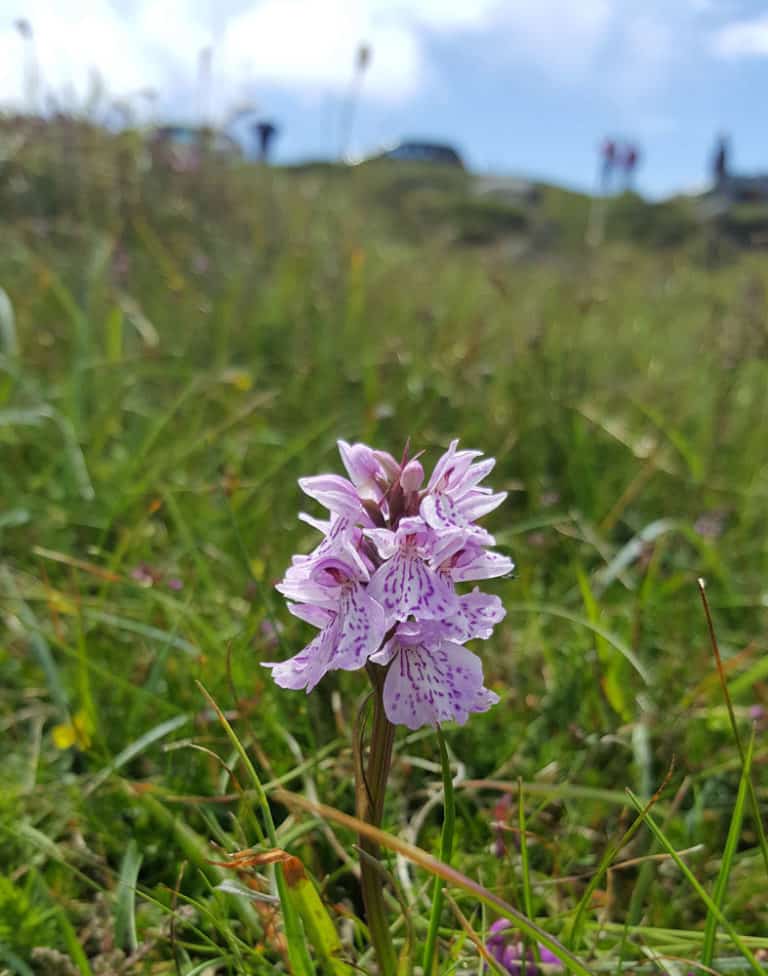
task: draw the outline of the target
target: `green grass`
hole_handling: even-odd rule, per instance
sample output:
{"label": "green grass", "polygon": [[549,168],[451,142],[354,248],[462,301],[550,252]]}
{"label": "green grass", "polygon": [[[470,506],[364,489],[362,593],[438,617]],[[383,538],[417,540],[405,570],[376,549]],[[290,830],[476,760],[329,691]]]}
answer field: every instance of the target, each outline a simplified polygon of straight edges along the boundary
{"label": "green grass", "polygon": [[[0,971],[53,972],[50,950],[67,956],[78,973],[268,973],[289,971],[273,902],[227,894],[223,880],[270,888],[270,868],[222,869],[226,851],[271,847],[264,807],[238,751],[195,683],[202,682],[225,713],[264,787],[278,845],[301,859],[330,911],[350,961],[371,973],[350,832],[268,800],[278,784],[351,814],[353,806],[351,731],[365,691],[362,675],[331,676],[310,696],[275,689],[259,662],[293,654],[308,637],[272,588],[293,554],[314,545],[314,533],[298,520],[300,475],[340,469],[335,438],[361,439],[397,453],[407,437],[433,461],[453,436],[498,458],[492,483],[511,497],[487,523],[518,565],[517,578],[493,583],[509,614],[482,654],[488,683],[502,697],[498,707],[444,733],[456,782],[453,866],[567,942],[578,919],[578,955],[592,972],[692,970],[703,957],[717,970],[744,969],[767,949],[764,862],[695,581],[705,576],[741,738],[749,742],[751,707],[768,704],[765,511],[768,500],[768,337],[763,310],[768,271],[754,254],[706,268],[626,204],[624,219],[641,227],[642,244],[615,240],[598,254],[584,252],[585,210],[574,195],[551,242],[517,261],[493,235],[463,246],[465,226],[497,224],[457,186],[388,185],[382,172],[210,170],[174,177],[140,168],[140,145],[95,142],[79,170],[58,174],[55,143],[29,143],[29,186],[5,181],[0,196],[10,216],[0,241],[0,449],[0,723],[5,744],[0,809]],[[442,784],[437,737],[399,730],[384,827],[435,854],[440,849],[440,803],[420,813]],[[438,934],[439,973],[480,971],[481,958],[452,904],[480,936],[493,917],[466,890],[449,887]],[[421,960],[434,888],[428,873],[390,860],[406,914],[392,901],[395,945]],[[758,804],[766,811],[764,718],[750,757]],[[628,829],[638,814],[626,787],[645,805],[675,763],[651,816],[656,831]],[[504,830],[493,825],[501,788],[511,793]],[[548,221],[559,217],[555,192],[543,201]],[[503,858],[491,852],[498,834],[506,844]],[[696,886],[674,862],[678,850]],[[525,829],[525,861],[515,837]]]}

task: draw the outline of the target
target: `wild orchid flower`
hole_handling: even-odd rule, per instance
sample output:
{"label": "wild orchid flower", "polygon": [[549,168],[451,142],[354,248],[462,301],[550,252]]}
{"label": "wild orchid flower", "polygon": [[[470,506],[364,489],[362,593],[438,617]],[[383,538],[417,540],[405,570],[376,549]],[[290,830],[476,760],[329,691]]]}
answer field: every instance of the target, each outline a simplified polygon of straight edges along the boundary
{"label": "wild orchid flower", "polygon": [[460,450],[455,440],[438,462],[425,488],[423,467],[418,458],[405,456],[399,465],[390,454],[340,440],[338,447],[349,478],[333,474],[300,479],[301,490],[328,510],[331,518],[324,521],[305,515],[300,516],[324,535],[312,554],[296,556],[277,588],[286,597],[291,612],[321,631],[303,650],[287,661],[265,663],[280,687],[311,691],[328,671],[361,669],[369,662],[387,668],[383,686],[383,703],[388,721],[414,729],[452,719],[463,724],[471,713],[486,710],[499,699],[484,686],[481,660],[463,645],[471,639],[487,639],[505,612],[498,597],[480,592],[458,593],[455,585],[508,575],[515,568],[509,558],[491,550],[495,539],[475,522],[493,510],[507,497],[480,484],[494,467],[494,459],[477,460],[481,452]]}
{"label": "wild orchid flower", "polygon": [[527,950],[507,919],[498,919],[490,926],[486,946],[494,960],[513,976],[522,976],[523,972],[528,976],[541,976],[542,972],[558,973],[564,968],[559,958],[543,945],[538,944],[538,965],[531,949]]}

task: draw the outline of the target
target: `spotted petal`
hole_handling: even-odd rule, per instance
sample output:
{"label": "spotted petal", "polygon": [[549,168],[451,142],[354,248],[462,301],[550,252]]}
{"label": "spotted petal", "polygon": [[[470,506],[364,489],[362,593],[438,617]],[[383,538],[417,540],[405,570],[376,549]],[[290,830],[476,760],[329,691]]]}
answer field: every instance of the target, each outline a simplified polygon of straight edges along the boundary
{"label": "spotted petal", "polygon": [[387,624],[385,613],[379,604],[368,595],[362,585],[344,589],[339,610],[340,622],[338,640],[332,665],[334,669],[355,670],[364,666],[368,658],[378,650],[386,634]]}
{"label": "spotted petal", "polygon": [[504,618],[506,612],[498,596],[483,593],[476,588],[470,593],[459,597],[457,612],[446,623],[446,634],[450,639],[462,642],[473,639],[489,639],[496,624]]}
{"label": "spotted petal", "polygon": [[334,621],[316,636],[314,640],[295,656],[283,662],[263,662],[262,666],[270,668],[273,680],[281,687],[293,690],[305,689],[308,694],[332,667],[332,660],[336,643],[336,627]]}
{"label": "spotted petal", "polygon": [[450,444],[448,449],[437,462],[434,469],[428,485],[429,491],[438,487],[447,487],[454,486],[461,481],[474,458],[482,456],[482,451],[465,450],[457,451],[459,440],[453,440]]}
{"label": "spotted petal", "polygon": [[420,504],[420,514],[427,524],[437,530],[447,530],[457,527],[462,527],[467,524],[456,503],[451,496],[445,493],[426,494]]}
{"label": "spotted petal", "polygon": [[463,724],[471,712],[485,710],[493,704],[494,694],[483,687],[483,677],[480,659],[465,648],[450,641],[444,641],[433,648],[422,645],[400,648],[392,661],[386,676],[383,692],[385,712],[392,723],[406,726],[412,730],[450,720]]}
{"label": "spotted petal", "polygon": [[456,596],[446,579],[429,567],[425,561],[416,555],[399,552],[381,566],[372,576],[368,588],[368,594],[382,606],[389,621],[405,621],[411,613],[418,619],[445,619],[455,612],[457,601]]}

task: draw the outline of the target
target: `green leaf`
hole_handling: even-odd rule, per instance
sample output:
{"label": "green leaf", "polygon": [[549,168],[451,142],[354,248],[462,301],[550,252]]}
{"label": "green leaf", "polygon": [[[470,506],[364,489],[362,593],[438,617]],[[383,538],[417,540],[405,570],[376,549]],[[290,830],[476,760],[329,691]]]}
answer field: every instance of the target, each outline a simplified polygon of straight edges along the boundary
{"label": "green leaf", "polygon": [[19,348],[13,308],[11,301],[8,295],[2,287],[0,287],[0,343],[5,354],[9,357],[16,357],[19,353]]}
{"label": "green leaf", "polygon": [[136,886],[142,858],[135,840],[131,839],[128,844],[122,862],[118,882],[117,899],[115,909],[115,938],[118,946],[131,953],[136,951],[138,944],[136,929],[135,910]]}
{"label": "green leaf", "polygon": [[[712,899],[718,910],[722,908],[732,867],[740,836],[744,810],[749,789],[754,741],[754,733],[752,734],[745,757],[736,800]],[[702,966],[712,966],[718,922],[714,912],[710,910],[707,917],[704,946],[702,950]]]}
{"label": "green leaf", "polygon": [[624,672],[622,657],[617,656],[612,645],[601,632],[600,622],[601,614],[599,607],[590,587],[588,578],[580,566],[577,571],[578,581],[588,619],[594,630],[595,645],[603,670],[602,688],[609,703],[615,712],[624,720],[629,720],[631,713],[625,692],[627,684]]}
{"label": "green leaf", "polygon": [[282,866],[289,897],[302,921],[307,937],[330,976],[353,976],[355,969],[339,957],[344,953],[344,948],[334,924],[313,882],[307,875],[300,859],[293,857]]}
{"label": "green leaf", "polygon": [[181,727],[190,720],[190,715],[180,715],[159,724],[145,733],[118,753],[94,778],[89,785],[86,793],[90,794],[97,790],[114,772],[126,764],[153,744]]}

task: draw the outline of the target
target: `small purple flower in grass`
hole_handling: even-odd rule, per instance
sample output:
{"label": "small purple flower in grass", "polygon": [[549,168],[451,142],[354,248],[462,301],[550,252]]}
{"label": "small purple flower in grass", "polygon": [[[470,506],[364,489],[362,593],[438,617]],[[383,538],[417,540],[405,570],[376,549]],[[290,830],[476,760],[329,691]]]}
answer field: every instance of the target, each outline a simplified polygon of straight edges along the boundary
{"label": "small purple flower in grass", "polygon": [[541,965],[537,965],[534,954],[530,949],[526,952],[523,942],[516,938],[510,921],[506,919],[499,919],[490,926],[486,946],[493,959],[515,976],[523,973],[523,959],[526,976],[540,976],[544,973],[562,970],[562,963],[551,951],[542,945],[538,945],[539,960]]}
{"label": "small purple flower in grass", "polygon": [[515,566],[509,558],[493,551],[494,537],[474,523],[505,500],[505,493],[494,494],[480,483],[494,467],[493,458],[477,462],[480,452],[459,450],[456,440],[438,462],[425,489],[423,464],[406,451],[400,464],[388,453],[340,440],[339,450],[349,478],[331,474],[299,479],[304,492],[327,509],[331,517],[324,521],[302,513],[300,517],[324,536],[313,553],[295,556],[277,588],[287,600],[290,612],[320,631],[301,652],[286,661],[266,663],[280,687],[310,691],[328,671],[362,669],[369,661],[384,668],[383,705],[389,721],[414,729],[452,719],[463,724],[471,713],[488,710],[499,698],[484,686],[481,660],[463,646],[467,640],[488,638],[505,613],[499,598],[474,588],[471,592],[457,592],[456,585],[510,574]]}

